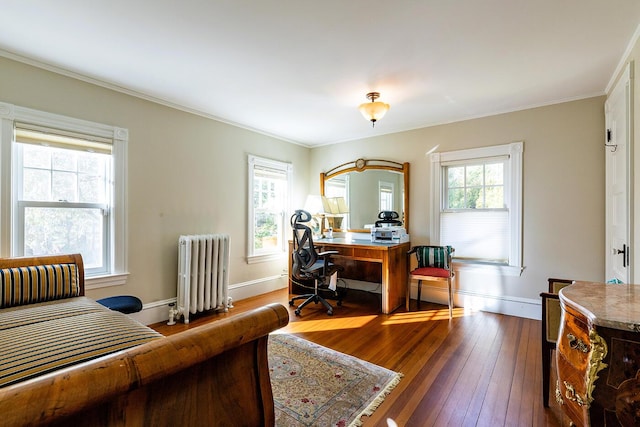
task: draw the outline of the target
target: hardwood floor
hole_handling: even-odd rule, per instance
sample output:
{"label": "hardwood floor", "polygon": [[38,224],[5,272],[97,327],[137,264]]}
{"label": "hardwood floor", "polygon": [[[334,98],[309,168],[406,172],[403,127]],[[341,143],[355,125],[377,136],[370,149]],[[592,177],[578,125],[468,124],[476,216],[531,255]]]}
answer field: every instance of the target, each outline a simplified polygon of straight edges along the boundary
{"label": "hardwood floor", "polygon": [[402,373],[404,378],[370,418],[364,418],[364,426],[386,426],[386,418],[392,418],[400,426],[560,426],[560,408],[543,409],[541,393],[541,372],[540,321],[481,312],[469,312],[457,307],[450,322],[447,307],[423,302],[418,312],[413,300],[410,313],[401,308],[389,316],[380,313],[380,295],[350,290],[341,307],[334,307],[334,316],[328,316],[322,306],[313,304],[303,309],[302,316],[297,317],[289,306],[287,290],[281,290],[237,302],[231,312],[198,316],[188,325],[180,324],[172,326],[161,324],[151,325],[165,336],[207,322],[219,319],[272,302],[279,302],[290,309],[290,323],[283,331]]}

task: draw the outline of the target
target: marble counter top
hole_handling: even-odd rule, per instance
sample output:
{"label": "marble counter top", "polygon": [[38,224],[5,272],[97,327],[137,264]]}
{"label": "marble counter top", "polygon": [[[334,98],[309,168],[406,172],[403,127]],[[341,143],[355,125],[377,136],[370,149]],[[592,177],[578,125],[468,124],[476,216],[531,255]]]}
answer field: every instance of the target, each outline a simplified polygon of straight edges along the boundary
{"label": "marble counter top", "polygon": [[561,301],[573,306],[585,314],[594,325],[616,329],[640,332],[640,285],[607,284],[592,282],[577,282],[560,290],[559,294]]}

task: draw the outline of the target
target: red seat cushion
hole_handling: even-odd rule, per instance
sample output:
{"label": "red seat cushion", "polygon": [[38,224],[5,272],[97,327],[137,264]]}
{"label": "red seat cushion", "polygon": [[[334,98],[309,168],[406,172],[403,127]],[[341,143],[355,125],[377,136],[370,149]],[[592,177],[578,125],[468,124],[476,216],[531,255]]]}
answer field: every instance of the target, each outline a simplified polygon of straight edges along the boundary
{"label": "red seat cushion", "polygon": [[421,276],[428,276],[444,278],[449,278],[449,272],[447,269],[431,267],[425,267],[419,268],[411,271],[410,275]]}

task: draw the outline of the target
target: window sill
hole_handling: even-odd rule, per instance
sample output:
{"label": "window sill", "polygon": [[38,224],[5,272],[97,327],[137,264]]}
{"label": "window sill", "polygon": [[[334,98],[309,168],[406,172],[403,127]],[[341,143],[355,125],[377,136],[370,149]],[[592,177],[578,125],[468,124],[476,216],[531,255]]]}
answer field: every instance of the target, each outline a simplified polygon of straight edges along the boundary
{"label": "window sill", "polygon": [[504,276],[509,276],[520,277],[525,267],[510,265],[493,263],[489,263],[466,261],[453,261],[453,268],[455,271],[476,272]]}
{"label": "window sill", "polygon": [[277,260],[281,260],[285,256],[285,252],[280,252],[276,253],[264,254],[248,256],[246,259],[247,264],[254,264],[264,262]]}
{"label": "window sill", "polygon": [[117,273],[113,274],[98,276],[85,277],[85,288],[86,290],[102,288],[106,287],[117,286],[126,284],[129,273]]}

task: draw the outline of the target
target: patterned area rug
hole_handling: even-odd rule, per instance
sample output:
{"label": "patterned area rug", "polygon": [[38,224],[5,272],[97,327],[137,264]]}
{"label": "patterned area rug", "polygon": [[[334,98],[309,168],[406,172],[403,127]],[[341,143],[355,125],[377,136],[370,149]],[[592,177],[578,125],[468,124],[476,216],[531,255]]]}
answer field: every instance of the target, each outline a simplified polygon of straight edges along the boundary
{"label": "patterned area rug", "polygon": [[360,416],[371,415],[389,392],[400,382],[401,374],[316,344],[290,334],[272,334],[269,339],[268,354],[272,386],[275,404],[276,427],[301,426],[361,426]]}

